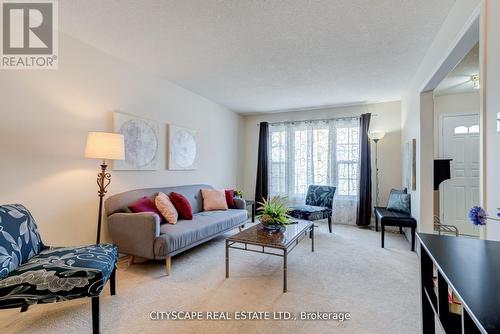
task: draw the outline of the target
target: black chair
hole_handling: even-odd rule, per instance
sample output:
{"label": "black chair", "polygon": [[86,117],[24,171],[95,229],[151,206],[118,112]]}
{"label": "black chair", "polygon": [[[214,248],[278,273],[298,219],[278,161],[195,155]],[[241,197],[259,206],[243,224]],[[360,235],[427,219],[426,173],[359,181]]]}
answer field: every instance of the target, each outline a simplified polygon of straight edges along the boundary
{"label": "black chair", "polygon": [[313,221],[324,219],[328,219],[329,232],[332,233],[332,210],[334,195],[337,187],[332,186],[310,185],[307,192],[305,205],[293,206],[290,207],[289,215],[295,218]]}
{"label": "black chair", "polygon": [[384,207],[375,207],[374,210],[376,226],[376,231],[378,231],[378,227],[379,221],[381,226],[381,247],[384,248],[385,226],[395,226],[399,227],[401,233],[403,227],[411,228],[411,250],[414,251],[415,244],[415,240],[416,220],[408,213],[390,210]]}
{"label": "black chair", "polygon": [[115,269],[118,256],[118,250],[116,246],[111,244],[99,244],[76,247],[59,247],[53,248],[47,247],[42,243],[37,226],[30,212],[23,206],[19,204],[0,205],[0,309],[20,308],[22,312],[28,311],[29,305],[51,303],[85,297],[91,297],[92,313],[92,323],[93,333],[100,333],[99,306],[99,297],[106,283],[110,280],[110,289],[111,295],[115,295]]}

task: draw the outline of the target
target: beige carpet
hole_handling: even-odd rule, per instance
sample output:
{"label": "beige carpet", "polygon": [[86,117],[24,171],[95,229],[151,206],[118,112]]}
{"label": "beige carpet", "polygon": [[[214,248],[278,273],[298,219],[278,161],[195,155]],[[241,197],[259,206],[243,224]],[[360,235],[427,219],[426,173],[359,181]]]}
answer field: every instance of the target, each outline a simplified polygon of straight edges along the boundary
{"label": "beige carpet", "polygon": [[[282,258],[234,250],[231,251],[231,275],[229,279],[224,279],[224,238],[220,237],[172,259],[172,276],[165,277],[163,262],[151,262],[128,267],[124,261],[120,262],[117,274],[117,295],[111,297],[107,286],[101,304],[102,332],[109,333],[354,333],[418,333],[420,328],[420,314],[418,288],[418,259],[416,253],[410,252],[408,242],[399,234],[387,233],[385,250],[380,248],[380,234],[373,231],[342,225],[334,225],[334,234],[328,234],[326,224],[320,223],[316,236],[316,252],[310,253],[310,239],[304,239],[289,257],[288,293],[282,293]],[[91,333],[90,298],[55,304],[32,306],[25,314],[15,310],[0,310],[0,333]],[[331,321],[153,321],[148,318],[151,311],[283,311],[296,312],[307,311],[350,312],[351,320],[341,322]]]}

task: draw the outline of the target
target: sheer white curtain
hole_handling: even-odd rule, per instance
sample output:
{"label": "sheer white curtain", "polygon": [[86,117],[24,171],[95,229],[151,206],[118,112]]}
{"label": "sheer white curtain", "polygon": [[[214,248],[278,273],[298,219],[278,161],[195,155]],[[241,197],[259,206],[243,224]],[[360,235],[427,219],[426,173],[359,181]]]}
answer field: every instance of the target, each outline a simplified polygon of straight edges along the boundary
{"label": "sheer white curtain", "polygon": [[355,221],[355,216],[358,186],[359,150],[359,117],[317,121],[293,122],[270,124],[270,196],[277,195],[286,196],[292,204],[304,204],[308,185],[312,184],[327,185],[332,185],[337,187],[334,204],[334,221],[348,223]]}

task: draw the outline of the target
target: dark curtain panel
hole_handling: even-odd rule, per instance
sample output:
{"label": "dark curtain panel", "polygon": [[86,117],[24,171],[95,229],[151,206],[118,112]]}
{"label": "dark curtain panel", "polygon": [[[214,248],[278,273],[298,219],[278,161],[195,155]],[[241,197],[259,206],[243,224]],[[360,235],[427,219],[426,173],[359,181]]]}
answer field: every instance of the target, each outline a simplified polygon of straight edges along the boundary
{"label": "dark curtain panel", "polygon": [[[265,122],[261,122],[260,125],[259,139],[258,154],[257,177],[256,184],[255,199],[256,203],[260,202],[268,198],[269,190],[269,171],[268,167],[269,163],[268,161],[269,153],[269,123]],[[256,206],[259,207],[258,203]]]}
{"label": "dark curtain panel", "polygon": [[359,187],[359,191],[357,207],[357,215],[356,224],[360,226],[366,226],[370,224],[371,218],[372,205],[371,172],[371,159],[370,144],[368,136],[371,114],[362,114],[360,120],[360,166]]}

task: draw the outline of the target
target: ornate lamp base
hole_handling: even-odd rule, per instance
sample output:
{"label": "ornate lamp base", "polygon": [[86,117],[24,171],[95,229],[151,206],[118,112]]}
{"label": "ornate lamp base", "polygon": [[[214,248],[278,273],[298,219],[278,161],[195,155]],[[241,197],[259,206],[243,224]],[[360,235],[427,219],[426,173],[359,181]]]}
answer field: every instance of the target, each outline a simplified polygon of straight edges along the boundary
{"label": "ornate lamp base", "polygon": [[109,185],[111,181],[111,174],[107,172],[107,165],[104,159],[101,165],[101,171],[97,175],[97,184],[99,188],[98,190],[99,202],[98,222],[96,244],[100,243],[101,226],[102,222],[102,216],[103,198],[107,191],[106,189]]}

